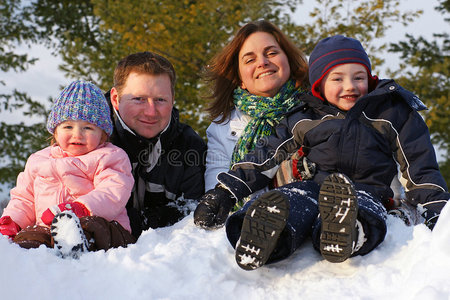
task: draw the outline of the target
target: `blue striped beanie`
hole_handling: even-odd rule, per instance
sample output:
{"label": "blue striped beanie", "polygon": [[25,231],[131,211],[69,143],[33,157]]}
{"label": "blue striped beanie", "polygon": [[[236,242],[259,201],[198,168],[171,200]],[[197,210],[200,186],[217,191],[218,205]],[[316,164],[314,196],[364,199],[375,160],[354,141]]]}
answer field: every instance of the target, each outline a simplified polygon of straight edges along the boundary
{"label": "blue striped beanie", "polygon": [[84,81],[74,81],[63,90],[53,105],[47,121],[47,129],[52,135],[54,132],[56,127],[63,122],[69,120],[80,120],[89,122],[97,126],[106,132],[109,137],[112,134],[113,128],[111,119],[109,106],[105,97],[102,92],[97,86],[90,82]]}
{"label": "blue striped beanie", "polygon": [[369,85],[377,81],[377,77],[371,75],[371,63],[367,54],[361,44],[358,40],[340,35],[336,35],[321,40],[315,47],[310,56],[309,61],[309,78],[313,95],[322,99],[319,89],[322,80],[331,69],[339,65],[349,63],[357,63],[362,65],[366,68],[369,78]]}

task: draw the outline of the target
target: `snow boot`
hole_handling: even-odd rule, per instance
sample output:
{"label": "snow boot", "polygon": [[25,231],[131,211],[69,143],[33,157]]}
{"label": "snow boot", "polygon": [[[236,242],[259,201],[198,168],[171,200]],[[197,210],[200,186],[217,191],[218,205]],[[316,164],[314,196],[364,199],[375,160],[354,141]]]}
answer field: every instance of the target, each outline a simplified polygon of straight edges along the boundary
{"label": "snow boot", "polygon": [[253,202],[248,209],[244,218],[240,238],[236,246],[235,258],[238,265],[245,270],[253,270],[260,267],[266,263],[275,247],[281,233],[285,227],[289,213],[289,201],[286,195],[281,192],[276,190],[272,190],[262,195]]}
{"label": "snow boot", "polygon": [[78,259],[82,253],[88,251],[88,242],[84,233],[81,227],[79,218],[71,210],[66,210],[55,215],[51,227],[51,233],[54,243],[54,247],[57,251],[59,256],[63,258],[69,257]]}
{"label": "snow boot", "polygon": [[349,258],[353,252],[358,235],[356,224],[358,211],[358,207],[356,193],[353,185],[350,179],[343,174],[335,173],[326,177],[321,186],[318,201],[320,216],[322,221],[320,239],[320,251],[322,256],[328,261],[335,263],[342,262]]}
{"label": "snow boot", "polygon": [[388,211],[388,214],[399,218],[408,226],[412,226],[420,224],[424,222],[424,220],[422,216],[421,216],[418,208],[413,206],[404,200],[400,200],[400,202],[399,206],[395,207]]}

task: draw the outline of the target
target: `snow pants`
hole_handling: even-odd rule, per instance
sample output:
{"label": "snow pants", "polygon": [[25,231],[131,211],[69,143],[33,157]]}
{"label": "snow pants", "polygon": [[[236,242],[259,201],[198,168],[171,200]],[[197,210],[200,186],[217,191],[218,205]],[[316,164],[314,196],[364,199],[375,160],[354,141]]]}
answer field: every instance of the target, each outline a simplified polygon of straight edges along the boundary
{"label": "snow pants", "polygon": [[[314,248],[319,251],[321,224],[317,201],[319,194],[320,186],[312,180],[295,182],[275,189],[286,195],[290,202],[290,209],[287,222],[274,250],[268,260],[267,264],[282,260],[290,256],[295,250],[299,248],[308,237],[312,238]],[[375,248],[384,240],[386,233],[386,211],[384,207],[377,198],[368,192],[363,190],[358,190],[358,184],[354,184],[357,194],[357,199],[359,207],[357,219],[361,222],[366,240],[360,249],[351,255],[365,255]],[[228,218],[225,225],[227,237],[234,249],[240,237],[243,221],[248,208],[257,198],[257,197],[247,202],[243,207]]]}

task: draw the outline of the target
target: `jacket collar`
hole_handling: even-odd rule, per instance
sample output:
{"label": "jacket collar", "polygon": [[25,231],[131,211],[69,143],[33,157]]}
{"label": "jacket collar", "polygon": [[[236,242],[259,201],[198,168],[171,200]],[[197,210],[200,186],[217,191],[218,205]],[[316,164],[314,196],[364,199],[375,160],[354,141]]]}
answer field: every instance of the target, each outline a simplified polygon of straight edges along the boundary
{"label": "jacket collar", "polygon": [[302,99],[301,100],[306,103],[311,107],[325,113],[330,114],[336,115],[338,113],[344,114],[345,116],[345,112],[334,106],[329,104],[328,102],[324,101],[317,97],[313,96],[311,92],[309,92],[302,95]]}

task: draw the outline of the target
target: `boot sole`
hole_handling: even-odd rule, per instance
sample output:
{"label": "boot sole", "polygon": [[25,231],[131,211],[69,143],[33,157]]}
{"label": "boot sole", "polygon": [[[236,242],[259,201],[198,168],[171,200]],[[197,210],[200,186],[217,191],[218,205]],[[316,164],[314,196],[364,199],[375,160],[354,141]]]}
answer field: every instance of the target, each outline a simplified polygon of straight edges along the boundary
{"label": "boot sole", "polygon": [[342,174],[330,174],[324,181],[321,186],[318,203],[320,215],[322,220],[322,224],[320,238],[320,251],[323,257],[328,261],[335,263],[342,262],[351,256],[354,242],[356,238],[356,223],[358,208],[356,193],[351,180],[346,176]]}
{"label": "boot sole", "polygon": [[264,194],[253,202],[248,209],[243,222],[240,239],[237,244],[236,248],[235,257],[237,263],[243,270],[253,270],[260,267],[265,264],[276,245],[278,239],[286,224],[290,207],[288,198],[281,192],[274,190]]}

